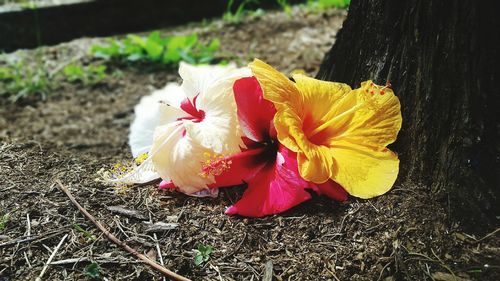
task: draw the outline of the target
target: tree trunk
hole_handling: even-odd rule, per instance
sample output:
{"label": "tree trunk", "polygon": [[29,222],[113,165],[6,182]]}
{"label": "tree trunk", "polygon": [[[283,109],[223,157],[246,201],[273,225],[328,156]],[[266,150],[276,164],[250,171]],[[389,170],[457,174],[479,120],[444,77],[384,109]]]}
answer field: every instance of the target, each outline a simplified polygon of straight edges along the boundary
{"label": "tree trunk", "polygon": [[401,162],[399,182],[413,182],[426,184],[437,197],[450,207],[451,213],[471,227],[485,222],[498,223],[496,216],[500,215],[499,201],[500,153],[499,97],[500,75],[500,21],[498,1],[452,0],[448,1],[430,0],[352,0],[347,18],[335,44],[326,56],[318,74],[319,79],[344,82],[357,87],[361,81],[372,79],[380,84],[385,84],[388,80],[401,101],[403,117],[403,127],[393,148],[399,155]]}

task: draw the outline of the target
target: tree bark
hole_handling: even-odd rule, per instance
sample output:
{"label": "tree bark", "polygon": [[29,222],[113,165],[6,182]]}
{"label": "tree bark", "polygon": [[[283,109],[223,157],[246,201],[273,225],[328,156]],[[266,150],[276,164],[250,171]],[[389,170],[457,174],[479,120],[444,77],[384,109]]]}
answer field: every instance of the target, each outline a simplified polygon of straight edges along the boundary
{"label": "tree bark", "polygon": [[500,80],[500,21],[498,1],[452,0],[448,1],[430,0],[352,0],[347,18],[335,44],[326,56],[318,74],[319,79],[344,82],[357,87],[361,81],[371,79],[382,85],[389,81],[401,101],[403,117],[403,127],[393,148],[399,155],[401,162],[399,182],[421,183],[431,187],[431,191],[450,207],[451,213],[471,227],[487,222],[497,225],[500,212],[499,204],[500,150],[499,132],[500,106],[499,92]]}

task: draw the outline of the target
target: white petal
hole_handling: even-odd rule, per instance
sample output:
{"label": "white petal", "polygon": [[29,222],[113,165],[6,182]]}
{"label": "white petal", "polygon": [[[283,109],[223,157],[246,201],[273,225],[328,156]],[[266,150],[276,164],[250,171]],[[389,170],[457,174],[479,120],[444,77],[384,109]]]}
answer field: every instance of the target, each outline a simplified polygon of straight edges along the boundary
{"label": "white petal", "polygon": [[173,124],[159,126],[156,131],[153,145],[150,153],[155,169],[163,179],[168,178],[183,192],[187,194],[192,194],[207,188],[207,185],[214,182],[213,177],[202,177],[200,174],[202,171],[204,156],[210,154],[210,150],[203,147],[184,134],[184,127]]}
{"label": "white petal", "polygon": [[186,135],[193,141],[210,150],[211,154],[227,155],[239,152],[242,145],[241,135],[239,131],[237,120],[228,114],[218,114],[220,115],[206,116],[202,122],[196,123],[187,121],[184,125],[186,129]]}
{"label": "white petal", "polygon": [[[133,157],[136,157],[149,151],[153,141],[153,135],[155,127],[159,124],[160,118],[160,101],[179,107],[183,98],[185,98],[181,87],[176,83],[169,83],[165,88],[158,90],[147,96],[142,97],[138,105],[134,107],[135,117],[130,127],[129,142]],[[166,122],[170,122],[182,116],[182,112],[171,110],[169,110],[170,115],[164,113],[162,121]]]}
{"label": "white petal", "polygon": [[[210,86],[215,84],[218,80],[222,78],[224,79],[230,76],[232,72],[237,69],[235,65],[231,64],[223,66],[219,65],[209,65],[195,66],[181,61],[179,69],[179,73],[183,81],[182,86],[185,93],[188,98],[192,99],[199,94],[201,94]],[[248,76],[252,76],[250,70],[248,70]]]}

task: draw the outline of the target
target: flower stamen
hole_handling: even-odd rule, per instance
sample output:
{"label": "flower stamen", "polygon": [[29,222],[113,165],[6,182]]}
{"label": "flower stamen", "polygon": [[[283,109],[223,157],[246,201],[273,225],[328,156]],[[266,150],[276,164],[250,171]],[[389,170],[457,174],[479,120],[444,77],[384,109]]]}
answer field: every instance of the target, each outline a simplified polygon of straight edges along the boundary
{"label": "flower stamen", "polygon": [[204,153],[204,156],[208,159],[204,161],[202,161],[202,172],[198,174],[205,178],[209,177],[210,175],[217,176],[221,174],[229,169],[232,162],[231,160],[227,160],[223,155],[212,154],[208,153]]}

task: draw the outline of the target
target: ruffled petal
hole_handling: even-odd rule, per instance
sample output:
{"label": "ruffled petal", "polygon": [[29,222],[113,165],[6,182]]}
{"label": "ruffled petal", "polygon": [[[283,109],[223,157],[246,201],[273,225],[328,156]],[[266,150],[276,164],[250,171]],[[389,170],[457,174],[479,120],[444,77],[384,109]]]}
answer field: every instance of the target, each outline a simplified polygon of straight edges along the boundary
{"label": "ruffled petal", "polygon": [[[150,150],[153,140],[154,130],[160,121],[160,102],[163,102],[175,105],[177,104],[177,100],[183,96],[183,93],[180,86],[176,83],[169,83],[165,88],[156,91],[149,95],[142,97],[139,103],[134,108],[135,117],[130,127],[129,142],[133,157],[136,157]],[[168,119],[163,122],[169,122],[185,115],[182,111],[172,111]]]}
{"label": "ruffled petal", "polygon": [[381,150],[395,141],[402,124],[402,118],[399,99],[394,94],[390,88],[378,86],[371,81],[367,81],[362,83],[361,87],[353,91],[352,95],[356,97],[357,101],[357,105],[361,105],[354,115],[346,130],[341,134],[338,135],[330,141],[333,144],[339,140],[347,141],[356,144],[374,148],[376,150]]}
{"label": "ruffled petal", "polygon": [[324,146],[319,146],[311,145],[302,151],[297,154],[300,175],[305,179],[312,182],[320,184],[325,182],[333,176],[334,170],[334,163],[333,156],[330,149]]}
{"label": "ruffled petal", "polygon": [[[206,162],[239,152],[243,144],[237,118],[235,102],[232,87],[235,80],[240,78],[245,74],[250,74],[249,69],[237,69],[233,66],[192,66],[182,62],[179,71],[183,79],[182,90],[185,97],[169,101],[160,107],[160,120],[154,134],[154,141],[149,153],[149,158],[162,178],[171,180],[180,191],[193,196],[207,195],[214,195],[215,191],[201,192],[207,190],[209,185],[214,183],[214,174],[203,175],[203,168]],[[179,117],[180,112],[185,115]]]}
{"label": "ruffled petal", "polygon": [[199,174],[202,168],[205,155],[211,155],[212,151],[200,145],[183,132],[185,128],[176,124],[169,124],[157,127],[152,148],[149,155],[156,170],[163,180],[169,179],[177,186],[179,191],[188,194],[193,194],[204,189],[207,189],[207,185],[213,183],[213,176],[204,177]]}
{"label": "ruffled petal", "polygon": [[304,133],[301,118],[290,108],[276,112],[275,123],[279,141],[285,146],[291,150],[297,152],[297,155],[300,175],[305,179],[317,183],[325,183],[333,174],[333,160],[329,148],[323,145],[311,142]]}
{"label": "ruffled petal", "polygon": [[[199,95],[196,96],[196,109],[204,112],[204,117],[201,122],[183,121],[187,132],[194,141],[207,148],[211,149],[214,153],[226,156],[240,151],[240,147],[245,147],[241,139],[242,135],[238,122],[236,104],[233,92],[233,85],[236,80],[250,74],[249,68],[222,67],[212,68],[205,66],[198,67],[190,67],[189,70],[193,70],[196,74],[200,71],[213,73],[200,75]],[[186,80],[183,84],[190,85]],[[182,72],[186,73],[185,68]]]}
{"label": "ruffled petal", "polygon": [[[351,87],[346,84],[340,83],[317,80],[303,75],[294,75],[293,77],[300,92],[303,97],[303,104],[293,105],[290,110],[295,111],[301,121],[301,134],[305,134],[311,142],[320,145],[327,145],[330,138],[340,134],[347,129],[346,124],[348,124],[354,113],[346,113],[357,103],[356,95],[351,94]],[[315,131],[326,123],[330,124],[316,133]]]}
{"label": "ruffled petal", "polygon": [[233,87],[237,108],[239,122],[245,136],[257,142],[262,142],[269,138],[270,130],[276,110],[272,102],[264,99],[260,85],[255,77],[241,78],[235,82]]}
{"label": "ruffled petal", "polygon": [[269,163],[252,179],[248,183],[248,187],[239,201],[235,204],[226,210],[226,214],[233,215],[237,214],[250,217],[260,217],[283,212],[311,198],[310,194],[305,189],[310,185],[299,176],[297,169],[296,154],[282,146],[281,146],[274,162]]}
{"label": "ruffled petal", "polygon": [[284,75],[276,70],[274,68],[260,60],[256,59],[248,65],[251,68],[252,72],[259,82],[262,88],[265,98],[273,102],[277,106],[283,106],[287,103],[296,102],[301,99],[301,95],[293,82]]}
{"label": "ruffled petal", "polygon": [[198,95],[204,93],[216,84],[222,79],[235,79],[237,78],[232,76],[241,76],[239,77],[250,76],[250,71],[247,69],[239,69],[233,64],[223,66],[221,65],[207,65],[195,66],[181,61],[179,69],[179,74],[183,80],[182,87],[186,95],[190,99],[192,99]]}
{"label": "ruffled petal", "polygon": [[212,154],[216,154],[224,156],[230,155],[241,151],[243,144],[237,121],[235,116],[228,116],[224,114],[216,115],[209,115],[207,114],[204,120],[200,122],[193,122],[189,120],[183,121],[183,125],[186,131],[186,135],[194,142],[210,150]]}

